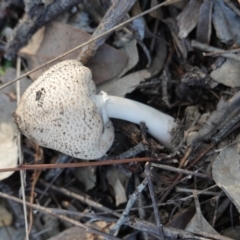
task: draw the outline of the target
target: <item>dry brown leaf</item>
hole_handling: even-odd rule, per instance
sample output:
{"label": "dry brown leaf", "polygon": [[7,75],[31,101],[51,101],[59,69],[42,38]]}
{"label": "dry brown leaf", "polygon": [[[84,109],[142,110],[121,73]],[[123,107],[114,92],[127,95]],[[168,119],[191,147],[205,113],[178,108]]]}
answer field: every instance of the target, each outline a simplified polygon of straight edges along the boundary
{"label": "dry brown leaf", "polygon": [[216,81],[217,82],[229,87],[234,87],[232,88],[239,87],[240,85],[240,78],[239,80],[240,72],[240,62],[232,59],[227,59],[220,67],[216,69],[211,72],[210,77]]}
{"label": "dry brown leaf", "polygon": [[240,19],[239,16],[222,1],[214,1],[214,14],[213,23],[216,30],[216,32],[218,36],[221,40],[223,42],[232,44],[233,43],[240,44],[240,32],[239,34],[240,22],[239,24]]}
{"label": "dry brown leaf", "polygon": [[226,146],[221,152],[219,156],[216,159],[213,165],[212,172],[213,178],[216,183],[226,194],[229,198],[235,205],[238,210],[239,213],[240,211],[240,182],[239,167],[240,157],[239,153],[237,153],[234,147],[235,146]]}
{"label": "dry brown leaf", "polygon": [[[32,41],[24,48],[20,51],[20,55],[26,58],[28,62],[28,67],[31,69],[35,68],[56,57],[87,41],[91,35],[80,30],[74,28],[69,25],[62,23],[57,22],[53,22],[45,28],[44,36],[40,46],[39,43],[40,42]],[[121,73],[121,72],[127,64],[127,55],[121,51],[119,51],[105,44],[99,48],[96,55],[88,62],[87,66],[92,70],[94,82],[98,83],[103,82],[112,79]],[[31,78],[35,79],[50,67],[48,66],[31,74]],[[78,55],[78,51],[76,51],[59,60],[60,62],[64,59],[75,59]],[[31,51],[32,47],[35,50]],[[39,48],[37,48],[39,44]]]}
{"label": "dry brown leaf", "polygon": [[142,82],[146,80],[144,79],[150,78],[151,74],[148,70],[142,70],[135,72],[127,75],[113,83],[104,89],[109,95],[112,95],[122,97],[126,97],[124,96],[128,93],[130,93]]}
{"label": "dry brown leaf", "polygon": [[12,224],[13,217],[11,213],[6,209],[4,205],[0,205],[0,227],[4,227],[8,226]]}
{"label": "dry brown leaf", "polygon": [[184,209],[175,215],[170,221],[167,225],[168,227],[172,227],[180,229],[184,229],[189,222],[192,218],[195,213],[195,209],[192,207],[188,207],[190,208]]}
{"label": "dry brown leaf", "polygon": [[201,5],[201,1],[194,0],[190,0],[183,10],[178,16],[177,18],[179,30],[179,37],[181,38],[185,38],[196,26],[198,21],[199,11]]}
{"label": "dry brown leaf", "polygon": [[204,0],[204,1],[200,8],[199,19],[197,27],[197,34],[196,39],[200,42],[204,43],[209,44],[212,30],[211,17],[212,19],[212,12],[213,4],[211,0]]}
{"label": "dry brown leaf", "polygon": [[[126,192],[120,177],[121,173],[117,171],[118,170],[114,167],[110,168],[109,168],[106,174],[106,178],[107,178],[109,183],[112,187],[115,195],[115,200],[116,206],[119,206],[121,204],[126,202],[127,200]],[[125,177],[126,179],[126,176]]]}
{"label": "dry brown leaf", "polygon": [[[104,91],[108,92],[109,95],[108,88],[111,88],[112,85],[113,87],[115,83],[127,72],[131,69],[137,64],[139,60],[139,56],[137,46],[136,47],[137,41],[135,40],[133,40],[125,44],[123,48],[121,48],[121,51],[125,52],[126,55],[127,53],[128,58],[128,62],[127,64],[120,74],[115,78],[107,82],[103,82],[103,83],[98,85],[97,88],[98,92],[103,91]],[[124,94],[124,91],[122,91],[121,96]],[[125,88],[126,90],[126,87]]]}
{"label": "dry brown leaf", "polygon": [[48,239],[49,240],[88,240],[87,233],[83,228],[77,227],[72,227],[68,229],[55,236]]}

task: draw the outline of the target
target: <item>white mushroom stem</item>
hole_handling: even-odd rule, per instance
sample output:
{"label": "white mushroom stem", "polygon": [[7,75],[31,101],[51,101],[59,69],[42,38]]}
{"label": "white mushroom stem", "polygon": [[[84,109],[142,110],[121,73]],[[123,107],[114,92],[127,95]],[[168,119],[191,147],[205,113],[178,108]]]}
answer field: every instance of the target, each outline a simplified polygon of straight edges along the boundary
{"label": "white mushroom stem", "polygon": [[103,111],[106,111],[107,116],[110,118],[114,118],[128,121],[137,124],[144,122],[150,135],[152,135],[156,139],[166,146],[167,148],[171,148],[172,138],[172,134],[173,130],[177,127],[177,125],[173,117],[172,117],[144,104],[129,99],[113,96],[109,96],[104,91],[99,95],[95,95],[92,99],[100,111],[102,111],[102,115],[104,115]]}

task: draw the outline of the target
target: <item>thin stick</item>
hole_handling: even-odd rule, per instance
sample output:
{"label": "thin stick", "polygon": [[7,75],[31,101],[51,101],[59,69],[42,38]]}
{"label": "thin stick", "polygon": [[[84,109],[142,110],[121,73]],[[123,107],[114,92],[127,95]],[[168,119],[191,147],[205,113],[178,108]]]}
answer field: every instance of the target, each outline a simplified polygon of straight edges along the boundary
{"label": "thin stick", "polygon": [[[23,201],[24,221],[25,221],[26,240],[29,240],[28,229],[27,211],[26,204],[25,187],[25,171],[21,170],[23,171],[20,171],[21,188],[21,192]],[[21,166],[23,164],[23,160],[21,146],[21,134],[19,131],[17,137],[18,148],[18,152],[19,162]],[[20,92],[20,82],[17,82],[16,86],[17,98],[17,105],[19,104],[20,100],[21,93]],[[21,58],[18,57],[17,60],[17,78],[20,74],[21,70]]]}
{"label": "thin stick", "polygon": [[117,25],[111,29],[102,34],[98,35],[98,36],[93,38],[86,42],[70,50],[59,56],[32,70],[9,82],[4,84],[0,87],[0,90],[16,82],[34,72],[44,67],[49,64],[50,64],[71,53],[83,47],[112,32],[116,30],[129,23],[137,18],[145,15],[163,6],[166,6],[180,1],[182,0],[166,0],[166,1],[160,4],[159,4],[152,8],[143,12],[140,14],[125,21],[124,22]]}
{"label": "thin stick", "polygon": [[130,197],[126,206],[121,216],[113,227],[110,231],[110,235],[111,233],[114,237],[115,236],[117,235],[119,230],[123,224],[127,221],[129,217],[129,213],[130,213],[132,207],[136,201],[138,197],[145,188],[147,184],[147,179],[145,178]]}
{"label": "thin stick", "polygon": [[160,220],[160,217],[158,208],[155,194],[153,188],[152,179],[151,181],[151,176],[150,165],[148,161],[145,166],[145,172],[148,184],[148,186],[151,197],[154,213],[157,227],[158,233],[161,240],[165,240],[164,239],[163,227]]}
{"label": "thin stick", "polygon": [[[238,55],[233,54],[229,52],[226,53],[226,52],[221,49],[207,45],[208,44],[204,44],[194,40],[192,40],[191,43],[192,47],[199,49],[203,51],[205,51],[213,53],[217,53],[217,55],[215,54],[216,55],[211,54],[212,57],[220,55],[223,57],[230,58],[235,60],[240,61],[240,56]],[[206,56],[206,53],[202,54],[205,56]]]}

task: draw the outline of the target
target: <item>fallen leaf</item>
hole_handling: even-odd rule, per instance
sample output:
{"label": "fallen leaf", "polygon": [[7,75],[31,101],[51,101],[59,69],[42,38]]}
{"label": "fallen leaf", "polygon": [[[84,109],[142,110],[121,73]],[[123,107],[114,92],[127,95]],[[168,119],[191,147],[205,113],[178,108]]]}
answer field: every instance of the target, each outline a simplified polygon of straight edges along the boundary
{"label": "fallen leaf", "polygon": [[[150,16],[152,16],[154,18],[161,20],[163,19],[163,15],[162,8],[158,8],[155,10],[150,12]],[[151,0],[151,8],[154,7],[159,4],[157,0]]]}
{"label": "fallen leaf", "polygon": [[85,191],[87,191],[95,187],[96,183],[96,175],[95,171],[96,167],[92,167],[88,166],[90,167],[77,168],[74,172],[76,177],[85,187]]}
{"label": "fallen leaf", "polygon": [[216,33],[218,37],[221,41],[221,42],[225,43],[229,44],[228,43],[232,42],[233,38],[232,37],[231,31],[229,27],[229,25],[224,13],[219,5],[220,4],[214,4],[214,9],[212,18],[214,27],[216,31]]}
{"label": "fallen leaf", "polygon": [[168,228],[169,227],[172,227],[180,229],[184,229],[192,218],[195,213],[195,209],[193,207],[189,207],[189,208],[183,210],[178,213],[172,218],[170,222],[167,223]]}
{"label": "fallen leaf", "polygon": [[[0,168],[8,168],[17,166],[18,156],[17,140],[16,135],[17,137],[17,131],[16,126],[13,120],[12,114],[15,110],[17,106],[16,102],[12,100],[6,95],[10,93],[15,93],[16,85],[12,84],[6,88],[0,94],[0,110],[1,114],[0,119]],[[4,84],[16,77],[16,70],[12,68],[7,69],[5,75],[1,77]],[[21,80],[20,88],[20,92],[24,92],[26,88],[30,85],[31,81],[26,78]],[[0,173],[0,181],[10,176],[13,172]]]}
{"label": "fallen leaf", "polygon": [[[219,15],[215,14],[215,19],[216,17],[219,22],[218,25],[216,25],[216,21],[215,24],[216,32],[217,34],[220,32],[220,28],[224,33],[224,28],[228,29],[228,30],[230,33],[229,40],[234,40],[233,41],[233,43],[240,44],[240,35],[239,31],[240,25],[240,18],[222,1],[215,1],[214,4],[214,9],[218,6],[221,10],[223,14],[220,19]],[[223,23],[221,26],[222,21],[225,20],[227,24],[223,25]],[[216,28],[216,26],[218,26],[218,28]],[[228,42],[225,43],[229,43],[229,41]]]}
{"label": "fallen leaf", "polygon": [[[137,46],[136,47],[137,42],[136,40],[132,40],[124,45],[124,47],[120,50],[126,53],[128,57],[128,62],[127,64],[120,74],[115,78],[109,81],[101,83],[97,87],[98,92],[103,91],[108,92],[106,93],[110,94],[107,89],[112,87],[117,82],[118,82],[121,77],[127,72],[131,69],[137,64],[139,60],[139,56]],[[121,94],[121,95],[122,96],[124,93]]]}
{"label": "fallen leaf", "polygon": [[201,5],[201,1],[194,0],[190,0],[183,10],[178,16],[177,18],[179,30],[179,35],[177,35],[181,38],[186,38],[189,33],[196,27],[198,21],[199,11]]}
{"label": "fallen leaf", "polygon": [[[118,206],[123,203],[125,203],[127,200],[126,192],[122,183],[120,179],[119,173],[116,168],[109,168],[107,172],[106,177],[107,178],[109,183],[112,187],[114,191],[115,197],[116,206]],[[126,179],[126,176],[125,177]]]}
{"label": "fallen leaf", "polygon": [[239,87],[240,85],[240,78],[239,80],[240,72],[240,62],[236,60],[230,59],[228,58],[220,67],[216,69],[211,72],[210,77],[217,82],[229,87],[234,87],[232,88]]}
{"label": "fallen leaf", "polygon": [[[34,41],[30,41],[28,45],[20,51],[20,55],[27,59],[29,70],[33,69],[62,54],[81,44],[85,42],[89,39],[91,35],[80,30],[74,28],[69,25],[63,23],[57,22],[52,22],[45,28],[43,40],[39,46],[39,42]],[[94,82],[98,83],[112,79],[121,73],[127,64],[127,57],[125,53],[121,51],[104,44],[98,50],[96,55],[88,62],[86,66],[92,70]],[[47,66],[31,74],[31,78],[36,79],[45,71],[51,66]],[[76,59],[80,51],[76,51],[61,59],[57,62],[67,59]],[[31,51],[32,47],[35,50]],[[56,63],[50,64],[52,65],[57,64]],[[39,32],[35,33],[39,35]],[[37,50],[37,45],[39,47]]]}
{"label": "fallen leaf", "polygon": [[238,210],[239,214],[240,212],[240,177],[239,170],[240,160],[240,156],[236,151],[233,146],[225,146],[215,161],[212,168],[212,172],[213,178],[216,183],[226,194],[229,198],[235,205]]}
{"label": "fallen leaf", "polygon": [[0,227],[5,227],[11,225],[13,218],[12,214],[6,209],[4,205],[0,205]]}
{"label": "fallen leaf", "polygon": [[145,79],[150,78],[151,75],[148,70],[141,70],[133,73],[131,73],[120,79],[110,85],[109,85],[103,89],[101,89],[105,91],[110,95],[118,96],[120,97],[124,97],[127,93],[131,93],[141,82],[145,81]]}

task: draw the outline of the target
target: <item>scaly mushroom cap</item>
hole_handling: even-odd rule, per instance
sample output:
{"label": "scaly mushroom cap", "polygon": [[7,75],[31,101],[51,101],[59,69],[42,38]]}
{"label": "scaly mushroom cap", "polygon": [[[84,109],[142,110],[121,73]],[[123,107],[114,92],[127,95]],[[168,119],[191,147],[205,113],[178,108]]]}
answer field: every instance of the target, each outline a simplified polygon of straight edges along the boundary
{"label": "scaly mushroom cap", "polygon": [[114,138],[114,132],[113,127],[110,121],[103,123],[101,112],[91,100],[91,96],[96,93],[96,88],[92,78],[91,71],[76,60],[66,60],[55,65],[48,70],[35,81],[26,91],[22,97],[19,105],[14,114],[15,122],[22,133],[29,138],[40,145],[62,152],[74,157],[84,159],[96,159],[102,157],[112,145]]}

